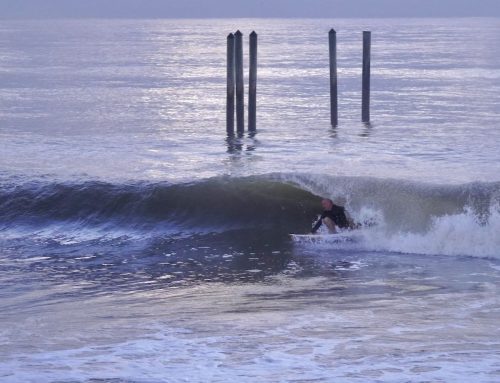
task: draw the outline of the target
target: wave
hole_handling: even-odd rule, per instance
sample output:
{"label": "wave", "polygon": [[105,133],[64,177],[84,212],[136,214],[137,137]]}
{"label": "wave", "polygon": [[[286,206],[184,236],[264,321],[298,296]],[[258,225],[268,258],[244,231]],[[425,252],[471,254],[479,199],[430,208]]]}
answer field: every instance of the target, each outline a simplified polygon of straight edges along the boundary
{"label": "wave", "polygon": [[260,225],[278,226],[303,221],[312,214],[317,205],[317,197],[310,193],[294,186],[264,177],[250,177],[241,179],[217,178],[197,182],[180,184],[156,183],[114,184],[99,182],[69,183],[51,183],[33,182],[21,184],[4,183],[0,189],[0,224],[5,227],[22,224],[29,225],[45,225],[56,222],[86,226],[108,225],[148,229],[159,225],[166,226],[178,226],[184,228],[205,226],[214,227],[244,227]]}
{"label": "wave", "polygon": [[360,177],[337,177],[321,174],[272,174],[268,175],[238,178],[223,177],[178,184],[141,182],[116,184],[90,181],[77,183],[17,182],[0,181],[0,231],[23,226],[43,228],[52,225],[91,230],[97,226],[107,234],[127,229],[165,232],[170,230],[186,232],[223,231],[241,228],[262,228],[279,234],[308,231],[311,223],[320,211],[319,201],[322,196],[331,198],[337,203],[345,206],[354,220],[366,225],[361,231],[364,249],[430,254],[463,255],[500,257],[500,183],[473,183],[461,185],[437,185],[397,180]]}

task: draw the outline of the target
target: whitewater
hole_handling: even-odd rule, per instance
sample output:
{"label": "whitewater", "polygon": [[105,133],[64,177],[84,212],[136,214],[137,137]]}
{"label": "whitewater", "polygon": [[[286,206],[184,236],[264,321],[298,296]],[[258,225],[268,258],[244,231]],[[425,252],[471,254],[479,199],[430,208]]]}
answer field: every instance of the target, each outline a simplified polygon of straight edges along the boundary
{"label": "whitewater", "polygon": [[[131,383],[259,381],[382,382],[497,382],[500,378],[500,125],[500,19],[288,20],[266,19],[214,20],[95,20],[3,21],[0,30],[0,382]],[[259,34],[257,133],[229,138],[225,135],[226,35],[240,28],[247,45],[251,30]],[[321,210],[320,201],[324,196],[343,206],[360,226],[353,241],[293,241],[289,233],[307,233]],[[372,123],[361,124],[361,31],[372,30]],[[339,81],[339,127],[329,126],[328,30],[337,29]]]}

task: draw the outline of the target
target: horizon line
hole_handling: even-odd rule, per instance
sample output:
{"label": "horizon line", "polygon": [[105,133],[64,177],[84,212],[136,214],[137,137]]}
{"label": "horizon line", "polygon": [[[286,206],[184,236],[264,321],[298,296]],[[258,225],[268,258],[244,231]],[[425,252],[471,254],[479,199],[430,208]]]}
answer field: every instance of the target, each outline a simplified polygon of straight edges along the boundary
{"label": "horizon line", "polygon": [[415,16],[408,15],[404,16],[353,16],[325,17],[305,16],[307,17],[295,16],[217,16],[202,17],[182,16],[177,16],[173,17],[165,16],[140,16],[136,17],[130,16],[125,17],[121,16],[70,16],[72,15],[63,16],[23,17],[25,16],[13,17],[2,17],[0,14],[0,20],[5,21],[16,21],[23,20],[27,21],[48,20],[159,20],[163,19],[168,20],[232,20],[256,19],[279,20],[293,19],[314,20],[327,20],[350,19],[426,19],[500,19],[500,16],[443,16],[444,15],[436,16]]}

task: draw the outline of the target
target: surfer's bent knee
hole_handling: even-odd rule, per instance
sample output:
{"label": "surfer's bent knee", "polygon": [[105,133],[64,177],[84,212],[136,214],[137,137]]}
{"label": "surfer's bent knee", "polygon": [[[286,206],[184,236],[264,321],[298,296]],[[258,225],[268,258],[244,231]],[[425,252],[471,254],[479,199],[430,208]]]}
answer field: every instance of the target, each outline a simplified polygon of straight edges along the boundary
{"label": "surfer's bent knee", "polygon": [[328,229],[330,233],[335,233],[337,232],[335,223],[334,223],[332,219],[328,217],[324,217],[322,221]]}

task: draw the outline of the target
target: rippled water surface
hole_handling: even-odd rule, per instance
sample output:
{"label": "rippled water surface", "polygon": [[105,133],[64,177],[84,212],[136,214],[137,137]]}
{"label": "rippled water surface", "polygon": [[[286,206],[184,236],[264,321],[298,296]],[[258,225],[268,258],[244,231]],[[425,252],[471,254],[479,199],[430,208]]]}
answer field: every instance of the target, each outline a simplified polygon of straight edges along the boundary
{"label": "rippled water surface", "polygon": [[[500,24],[498,19],[406,20],[270,20],[102,21],[4,22],[1,27],[0,76],[2,87],[0,98],[2,169],[10,173],[53,174],[68,177],[87,175],[106,178],[171,179],[212,176],[221,174],[244,175],[274,171],[313,171],[355,176],[368,175],[444,182],[497,181],[500,173],[498,114],[500,99],[500,68],[498,64]],[[225,142],[225,63],[226,35],[238,28],[246,34],[255,29],[259,35],[258,106],[258,134],[227,146]],[[360,124],[361,52],[361,30],[372,30],[372,126]],[[338,47],[340,122],[337,130],[329,127],[329,85],[327,31],[333,27],[337,29]]]}

